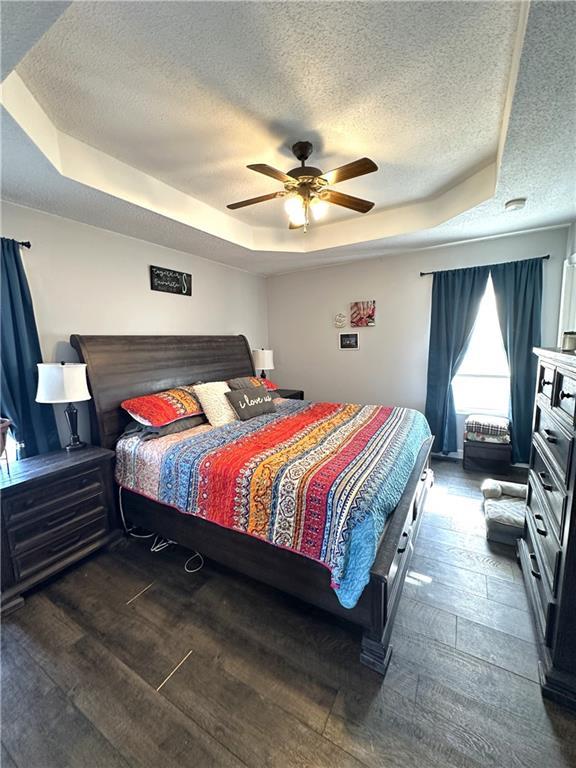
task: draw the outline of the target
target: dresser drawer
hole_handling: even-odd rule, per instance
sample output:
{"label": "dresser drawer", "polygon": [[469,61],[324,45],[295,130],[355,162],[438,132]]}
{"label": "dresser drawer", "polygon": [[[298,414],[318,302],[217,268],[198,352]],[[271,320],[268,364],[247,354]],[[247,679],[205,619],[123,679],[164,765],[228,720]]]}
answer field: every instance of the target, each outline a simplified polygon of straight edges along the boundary
{"label": "dresser drawer", "polygon": [[562,533],[564,514],[567,498],[561,483],[554,472],[535,441],[532,454],[532,467],[530,471],[530,482],[534,485],[538,487],[547,503],[548,508],[551,513],[551,518],[552,522],[555,527],[559,540],[562,541]]}
{"label": "dresser drawer", "polygon": [[76,527],[54,538],[50,543],[13,557],[13,564],[17,579],[24,580],[36,573],[56,563],[62,561],[105,536],[107,532],[107,522],[105,517],[101,517],[80,527]]}
{"label": "dresser drawer", "polygon": [[57,539],[63,534],[95,519],[106,515],[106,511],[101,494],[80,501],[62,505],[39,518],[35,517],[11,528],[7,533],[10,551],[15,555],[46,545]]}
{"label": "dresser drawer", "polygon": [[539,489],[530,480],[527,501],[527,524],[530,530],[531,539],[539,552],[543,575],[547,578],[549,587],[553,595],[557,593],[558,583],[558,578],[562,552],[555,530],[552,517],[547,509],[546,504]]}
{"label": "dresser drawer", "polygon": [[25,490],[6,500],[3,505],[4,518],[7,526],[10,528],[28,518],[32,519],[47,514],[54,508],[58,508],[69,500],[76,501],[97,494],[103,487],[103,480],[100,468],[95,468],[67,478],[60,476],[58,480],[48,481],[30,490]]}
{"label": "dresser drawer", "polygon": [[542,576],[541,566],[538,557],[537,550],[534,546],[531,537],[530,529],[528,526],[526,539],[519,539],[519,555],[524,580],[531,604],[537,627],[542,641],[547,645],[551,647],[554,627],[556,604]]}
{"label": "dresser drawer", "polygon": [[545,445],[546,450],[550,453],[558,465],[559,471],[563,481],[567,485],[569,476],[573,450],[573,439],[571,435],[565,428],[560,426],[547,409],[537,404],[535,419],[535,430]]}
{"label": "dresser drawer", "polygon": [[570,376],[559,369],[556,370],[556,383],[554,395],[552,402],[553,409],[573,428],[575,421],[576,399],[576,379]]}
{"label": "dresser drawer", "polygon": [[555,368],[546,363],[540,362],[538,370],[538,387],[537,391],[550,401],[552,399],[554,380]]}

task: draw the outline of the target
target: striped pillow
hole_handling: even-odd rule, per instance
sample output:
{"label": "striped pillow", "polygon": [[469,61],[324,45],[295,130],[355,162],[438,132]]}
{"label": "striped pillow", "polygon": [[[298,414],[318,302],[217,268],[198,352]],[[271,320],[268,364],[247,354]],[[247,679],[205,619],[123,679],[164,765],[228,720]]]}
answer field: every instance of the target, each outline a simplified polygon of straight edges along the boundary
{"label": "striped pillow", "polygon": [[128,412],[131,417],[138,422],[147,426],[162,427],[184,418],[202,414],[203,410],[198,399],[195,395],[192,386],[182,386],[154,394],[125,400],[121,403],[121,407]]}
{"label": "striped pillow", "polygon": [[241,377],[232,379],[227,382],[231,390],[239,390],[254,387],[265,386],[268,390],[273,391],[279,389],[278,385],[268,379],[255,376],[248,377]]}

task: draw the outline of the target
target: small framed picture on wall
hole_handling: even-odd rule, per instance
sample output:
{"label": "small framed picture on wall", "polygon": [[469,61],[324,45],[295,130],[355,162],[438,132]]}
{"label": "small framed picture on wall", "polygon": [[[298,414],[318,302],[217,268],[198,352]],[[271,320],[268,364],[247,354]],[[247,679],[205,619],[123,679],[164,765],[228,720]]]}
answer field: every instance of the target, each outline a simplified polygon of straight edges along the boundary
{"label": "small framed picture on wall", "polygon": [[352,302],[350,306],[350,323],[351,327],[370,327],[375,326],[376,314],[376,304],[375,300],[366,300],[364,301],[360,301]]}
{"label": "small framed picture on wall", "polygon": [[350,333],[339,333],[339,349],[344,350],[359,350],[359,334],[355,332]]}

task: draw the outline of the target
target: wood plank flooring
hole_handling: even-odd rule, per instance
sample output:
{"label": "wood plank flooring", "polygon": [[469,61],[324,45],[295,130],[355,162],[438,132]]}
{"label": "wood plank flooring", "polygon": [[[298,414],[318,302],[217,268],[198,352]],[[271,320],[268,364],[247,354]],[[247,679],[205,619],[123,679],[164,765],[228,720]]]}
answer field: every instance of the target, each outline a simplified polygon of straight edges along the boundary
{"label": "wood plank flooring", "polygon": [[2,765],[11,768],[219,767],[330,768],[480,768],[564,768],[576,766],[576,717],[541,698],[537,674],[537,656],[521,575],[510,548],[489,545],[485,539],[479,489],[482,476],[463,472],[459,465],[439,460],[434,466],[436,480],[423,521],[396,622],[391,665],[384,680],[359,664],[359,633],[354,629],[275,591],[210,564],[194,575],[183,572],[187,553],[177,547],[152,555],[145,542],[132,540],[88,560],[30,596],[23,608],[4,619],[2,638]]}

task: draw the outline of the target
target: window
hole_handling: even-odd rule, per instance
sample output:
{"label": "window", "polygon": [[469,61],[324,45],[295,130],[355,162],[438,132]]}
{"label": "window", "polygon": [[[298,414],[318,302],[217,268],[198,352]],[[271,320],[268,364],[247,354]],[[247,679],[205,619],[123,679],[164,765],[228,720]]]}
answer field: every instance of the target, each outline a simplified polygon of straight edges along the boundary
{"label": "window", "polygon": [[452,382],[456,411],[460,413],[486,413],[507,416],[509,407],[510,375],[497,314],[495,295],[491,278],[489,278],[486,290],[481,302],[468,350]]}

